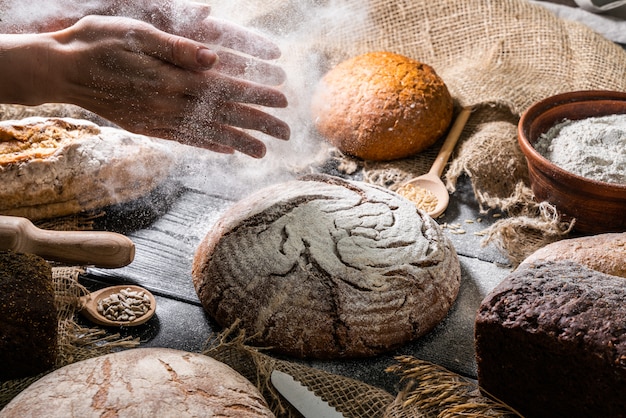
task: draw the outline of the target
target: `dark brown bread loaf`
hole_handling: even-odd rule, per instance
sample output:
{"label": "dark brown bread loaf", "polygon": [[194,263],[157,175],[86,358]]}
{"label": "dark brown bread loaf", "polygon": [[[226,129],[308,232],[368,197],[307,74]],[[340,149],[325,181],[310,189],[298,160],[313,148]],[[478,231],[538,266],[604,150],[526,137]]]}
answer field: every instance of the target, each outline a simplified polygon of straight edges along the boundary
{"label": "dark brown bread loaf", "polygon": [[35,255],[14,253],[9,251],[0,251],[0,327],[0,380],[5,380],[31,376],[48,370],[54,366],[56,360],[58,327],[51,268],[43,259]]}
{"label": "dark brown bread loaf", "polygon": [[436,142],[447,130],[453,116],[453,100],[444,82],[429,65],[398,54],[382,51],[359,55],[341,63],[326,73],[317,86],[311,105],[313,122],[323,137],[345,153],[367,160],[389,160],[403,158],[420,152]]}
{"label": "dark brown bread loaf", "polygon": [[196,252],[193,267],[193,281],[200,299],[206,309],[220,325],[227,327],[238,321],[253,342],[280,352],[300,357],[329,358],[372,356],[397,347],[426,333],[445,317],[457,295],[460,283],[460,265],[454,248],[435,221],[415,208],[413,203],[388,190],[364,183],[323,176],[282,183],[265,189],[239,202],[227,211],[205,238]]}
{"label": "dark brown bread loaf", "polygon": [[626,279],[605,274],[570,261],[553,262],[542,262],[521,266],[501,283],[484,299],[477,314],[475,330],[479,385],[487,392],[520,411],[526,417],[626,417],[626,297]]}

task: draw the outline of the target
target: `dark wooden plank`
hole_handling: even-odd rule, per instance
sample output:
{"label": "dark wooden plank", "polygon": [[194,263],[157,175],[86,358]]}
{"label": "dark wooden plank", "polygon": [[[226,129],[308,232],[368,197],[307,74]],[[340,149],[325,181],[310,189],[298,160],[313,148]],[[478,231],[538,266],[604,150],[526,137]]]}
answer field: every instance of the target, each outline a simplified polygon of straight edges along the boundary
{"label": "dark wooden plank", "polygon": [[184,189],[176,201],[166,213],[147,227],[127,234],[136,245],[136,253],[134,261],[128,266],[118,269],[109,269],[89,268],[88,274],[106,279],[111,282],[135,283],[161,295],[195,304],[199,303],[191,278],[191,267],[195,251],[198,245],[223,212],[233,202],[220,197],[212,196],[197,190]]}

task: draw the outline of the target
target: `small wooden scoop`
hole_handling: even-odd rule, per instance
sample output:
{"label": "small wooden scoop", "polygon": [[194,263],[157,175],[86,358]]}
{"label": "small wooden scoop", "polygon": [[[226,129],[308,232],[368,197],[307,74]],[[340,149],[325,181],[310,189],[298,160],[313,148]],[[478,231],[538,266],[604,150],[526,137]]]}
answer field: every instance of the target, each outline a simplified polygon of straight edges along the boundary
{"label": "small wooden scoop", "polygon": [[471,113],[471,108],[463,108],[457,117],[447,136],[443,145],[428,173],[412,179],[404,183],[401,187],[410,183],[415,187],[424,189],[432,193],[437,198],[437,203],[434,209],[427,211],[428,215],[435,218],[442,214],[446,209],[449,203],[449,193],[445,185],[441,179],[441,175],[450,156]]}
{"label": "small wooden scoop", "polygon": [[[155,314],[156,308],[156,300],[153,294],[141,287],[133,285],[118,285],[116,286],[107,287],[91,293],[80,298],[81,309],[80,313],[90,321],[98,325],[119,327],[120,326],[136,326],[141,325],[148,321]],[[99,312],[98,307],[99,302],[106,299],[115,294],[120,294],[123,290],[127,290],[138,293],[143,292],[149,301],[149,308],[146,312],[132,320],[112,320],[107,318],[103,313]],[[119,306],[123,308],[121,303],[113,306],[115,308]]]}
{"label": "small wooden scoop", "polygon": [[37,228],[31,221],[25,218],[0,215],[0,250],[10,250],[18,252],[36,254],[45,259],[66,263],[72,265],[92,265],[105,268],[116,268],[126,266],[134,260],[135,247],[132,241],[125,236],[117,233],[100,231],[56,231]]}

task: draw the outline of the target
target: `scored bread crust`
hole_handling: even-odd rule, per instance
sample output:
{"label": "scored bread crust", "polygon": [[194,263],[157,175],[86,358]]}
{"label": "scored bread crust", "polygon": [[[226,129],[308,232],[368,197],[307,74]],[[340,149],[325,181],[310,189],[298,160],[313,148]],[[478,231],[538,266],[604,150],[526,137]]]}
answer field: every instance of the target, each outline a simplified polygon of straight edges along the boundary
{"label": "scored bread crust", "polygon": [[170,144],[165,141],[134,134],[121,129],[110,127],[100,127],[90,121],[68,118],[50,118],[32,117],[23,120],[0,121],[0,214],[26,217],[32,220],[37,220],[74,214],[136,199],[148,194],[167,179],[175,166],[175,157]]}
{"label": "scored bread crust", "polygon": [[595,270],[608,274],[626,278],[626,232],[622,233],[608,233],[567,239],[555,242],[539,249],[525,259],[519,267],[540,263],[544,261],[558,261],[567,260],[579,263]]}
{"label": "scored bread crust", "polygon": [[312,118],[319,133],[329,142],[347,154],[367,160],[379,161],[403,158],[421,152],[436,142],[447,130],[453,116],[453,100],[444,82],[429,65],[398,54],[381,51],[362,54],[340,63],[324,75],[317,86],[311,102]]}
{"label": "scored bread crust", "polygon": [[314,176],[271,186],[242,200],[226,211],[198,247],[192,269],[193,282],[203,306],[220,325],[228,327],[236,323],[251,337],[251,342],[279,352],[306,358],[343,358],[371,356],[388,351],[425,334],[445,317],[456,298],[460,283],[460,264],[454,248],[437,223],[407,200],[388,190],[364,183],[344,180],[328,176]]}
{"label": "scored bread crust", "polygon": [[71,417],[202,417],[265,418],[274,417],[261,394],[249,381],[225,364],[205,355],[164,348],[136,348],[101,356],[68,365],[52,372],[34,383],[12,400],[0,413],[0,417],[52,416]]}

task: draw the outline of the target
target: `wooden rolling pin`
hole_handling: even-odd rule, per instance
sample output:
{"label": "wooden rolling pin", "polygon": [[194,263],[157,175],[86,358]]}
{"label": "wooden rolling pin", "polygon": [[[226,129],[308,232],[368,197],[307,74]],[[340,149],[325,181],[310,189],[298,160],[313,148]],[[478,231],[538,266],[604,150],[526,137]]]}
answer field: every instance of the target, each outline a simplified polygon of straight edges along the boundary
{"label": "wooden rolling pin", "polygon": [[56,231],[37,228],[31,221],[25,218],[0,215],[0,250],[11,250],[16,252],[36,254],[47,260],[62,262],[71,265],[90,265],[106,268],[116,268],[126,266],[134,260],[135,247],[133,242],[125,236],[117,233],[100,231]]}

